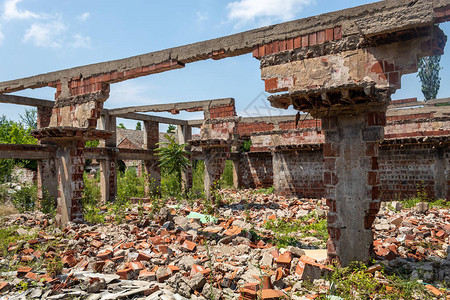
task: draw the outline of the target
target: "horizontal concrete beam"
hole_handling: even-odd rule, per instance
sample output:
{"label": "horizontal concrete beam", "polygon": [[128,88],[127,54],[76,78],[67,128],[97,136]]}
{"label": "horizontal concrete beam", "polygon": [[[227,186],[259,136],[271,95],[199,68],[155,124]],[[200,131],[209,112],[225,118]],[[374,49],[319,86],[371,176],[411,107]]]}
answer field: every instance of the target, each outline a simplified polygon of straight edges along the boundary
{"label": "horizontal concrete beam", "polygon": [[0,144],[0,159],[46,159],[55,158],[56,154],[56,147],[44,145],[36,145],[14,144]]}
{"label": "horizontal concrete beam", "polygon": [[46,107],[53,108],[55,103],[54,101],[40,99],[27,97],[12,95],[10,95],[0,94],[0,103],[4,103],[22,105],[30,106],[35,107]]}
{"label": "horizontal concrete beam", "polygon": [[123,160],[154,160],[158,159],[156,155],[154,154],[152,150],[129,149],[119,148],[119,150],[118,159]]}
{"label": "horizontal concrete beam", "polygon": [[437,107],[441,106],[438,104],[445,104],[449,103],[450,105],[450,98],[433,99],[428,101],[408,101],[409,100],[417,99],[415,98],[411,99],[406,99],[402,100],[392,101],[388,107],[388,109],[402,108],[411,107],[423,106],[426,107]]}
{"label": "horizontal concrete beam", "polygon": [[[374,3],[293,21],[265,27],[224,37],[140,55],[128,58],[83,66],[0,83],[0,93],[12,92],[30,88],[35,88],[47,86],[51,83],[72,78],[85,78],[118,72],[130,73],[134,77],[149,75],[142,70],[151,66],[165,65],[164,63],[175,60],[182,65],[211,58],[216,59],[241,55],[252,52],[255,47],[276,41],[293,38],[341,25],[343,36],[363,34],[367,37],[423,26],[429,26],[434,23],[447,21],[447,9],[450,5],[450,0],[421,0],[417,1],[405,0],[392,1],[387,0]],[[130,79],[125,75],[122,80]],[[105,83],[110,82],[106,78]]]}
{"label": "horizontal concrete beam", "polygon": [[164,124],[181,125],[188,125],[188,122],[184,120],[175,119],[156,116],[152,116],[143,114],[133,113],[128,113],[124,114],[114,115],[118,118],[121,118],[134,120],[145,121],[156,122]]}
{"label": "horizontal concrete beam", "polygon": [[179,111],[188,110],[201,110],[206,109],[213,106],[219,106],[223,105],[234,104],[234,98],[223,98],[225,99],[220,99],[197,101],[193,101],[174,103],[152,105],[148,105],[127,107],[111,109],[107,110],[109,114],[115,116],[121,115],[129,113],[142,112],[174,112],[178,113]]}

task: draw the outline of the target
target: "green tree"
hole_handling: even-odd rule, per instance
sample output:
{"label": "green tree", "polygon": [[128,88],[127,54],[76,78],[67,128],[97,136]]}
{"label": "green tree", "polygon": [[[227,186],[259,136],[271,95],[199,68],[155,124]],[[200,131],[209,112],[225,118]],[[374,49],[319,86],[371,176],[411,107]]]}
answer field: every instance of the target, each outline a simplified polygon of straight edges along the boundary
{"label": "green tree", "polygon": [[37,127],[37,110],[33,108],[34,109],[26,109],[24,115],[19,115],[21,123],[25,125],[26,125],[27,128],[32,129],[36,129]]}
{"label": "green tree", "polygon": [[[24,125],[7,119],[5,115],[0,116],[0,144],[37,144],[37,141],[30,133],[33,128],[25,128]],[[33,170],[37,169],[37,160],[22,160],[2,159],[0,162],[0,182],[7,181],[13,169],[16,165],[22,166]]]}
{"label": "green tree", "polygon": [[432,56],[419,59],[419,70],[418,77],[420,78],[422,85],[422,92],[425,98],[425,101],[436,98],[440,87],[440,83],[441,77],[440,79],[439,73],[441,69],[440,64],[441,56]]}
{"label": "green tree", "polygon": [[142,130],[142,126],[141,122],[137,122],[136,126],[136,130]]}
{"label": "green tree", "polygon": [[188,158],[189,152],[185,150],[186,144],[179,144],[175,141],[175,137],[167,134],[164,135],[168,142],[163,142],[156,144],[160,147],[154,150],[158,153],[156,153],[159,157],[160,166],[162,170],[164,169],[169,174],[175,174],[177,181],[181,183],[182,181],[182,172],[186,170],[189,165],[190,167],[190,162]]}
{"label": "green tree", "polygon": [[175,125],[169,124],[167,131],[167,133],[174,133],[176,128]]}
{"label": "green tree", "polygon": [[120,124],[116,127],[122,129],[126,129],[126,128],[123,123],[118,123]]}

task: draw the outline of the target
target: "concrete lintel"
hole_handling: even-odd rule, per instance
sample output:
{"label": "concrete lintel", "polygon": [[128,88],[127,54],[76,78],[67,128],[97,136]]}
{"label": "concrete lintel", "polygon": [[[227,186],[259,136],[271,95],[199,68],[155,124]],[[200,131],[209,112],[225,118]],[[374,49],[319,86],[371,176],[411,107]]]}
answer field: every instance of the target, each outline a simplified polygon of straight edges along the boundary
{"label": "concrete lintel", "polygon": [[0,103],[4,103],[22,105],[36,107],[44,107],[53,108],[55,103],[55,101],[53,101],[22,96],[10,95],[0,94]]}
{"label": "concrete lintel", "polygon": [[183,120],[169,118],[149,115],[136,113],[125,113],[127,114],[113,115],[119,118],[130,119],[134,120],[143,121],[147,121],[156,122],[164,124],[181,125],[187,125],[188,123],[187,121]]}
{"label": "concrete lintel", "polygon": [[[279,40],[293,38],[338,26],[342,26],[343,35],[363,34],[368,37],[426,25],[441,21],[435,13],[435,9],[441,9],[450,5],[450,0],[442,0],[438,1],[422,0],[414,2],[407,0],[383,1],[302,19],[269,26],[210,40],[122,59],[83,66],[0,83],[0,93],[11,92],[25,89],[42,87],[65,78],[88,78],[95,75],[106,74],[117,71],[124,72],[135,70],[147,66],[156,65],[170,60],[177,59],[179,63],[184,64],[204,60],[211,58],[216,59],[241,55],[252,52],[254,47]],[[395,22],[389,22],[384,20],[395,20]]]}
{"label": "concrete lintel", "polygon": [[119,150],[118,159],[121,160],[142,160],[149,161],[156,160],[157,158],[155,154],[154,154],[152,150],[128,149],[120,148]]}
{"label": "concrete lintel", "polygon": [[35,145],[13,144],[0,144],[0,159],[50,159],[56,157],[56,147],[52,146],[44,145]]}
{"label": "concrete lintel", "polygon": [[108,114],[117,116],[130,113],[143,112],[166,112],[187,110],[194,109],[199,109],[199,111],[212,106],[219,106],[223,105],[234,104],[234,98],[226,98],[222,99],[206,100],[198,101],[194,101],[174,103],[163,104],[138,106],[118,108],[114,109],[108,109]]}

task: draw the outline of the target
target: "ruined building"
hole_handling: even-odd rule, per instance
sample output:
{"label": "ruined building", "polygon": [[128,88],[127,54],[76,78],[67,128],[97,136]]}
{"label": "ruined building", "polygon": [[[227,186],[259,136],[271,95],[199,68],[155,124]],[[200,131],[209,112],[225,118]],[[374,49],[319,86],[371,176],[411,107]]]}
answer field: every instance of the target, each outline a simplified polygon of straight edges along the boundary
{"label": "ruined building", "polygon": [[[224,37],[129,58],[68,69],[0,83],[1,102],[38,106],[39,128],[35,133],[41,144],[37,146],[2,146],[3,158],[18,155],[39,159],[39,183],[58,198],[58,218],[61,223],[82,220],[81,197],[85,158],[95,158],[101,161],[103,199],[107,202],[115,198],[116,159],[144,160],[148,174],[157,179],[159,172],[153,152],[159,137],[158,123],[178,124],[180,142],[191,140],[190,126],[201,126],[201,138],[190,142],[190,147],[199,147],[206,166],[205,188],[208,192],[213,182],[219,178],[227,159],[233,159],[242,184],[257,185],[273,182],[278,192],[326,198],[329,207],[328,220],[329,241],[327,246],[329,258],[347,264],[353,260],[367,261],[372,243],[372,223],[379,209],[381,199],[392,199],[396,193],[422,179],[436,196],[449,198],[448,108],[437,106],[438,101],[412,111],[388,110],[405,104],[391,101],[391,95],[400,87],[401,75],[417,72],[417,58],[442,54],[447,39],[437,24],[450,20],[450,0],[385,1],[266,27]],[[273,107],[284,109],[292,105],[296,110],[308,113],[313,118],[291,122],[284,120],[245,120],[237,116],[233,99],[122,108],[105,111],[103,104],[108,98],[111,84],[138,77],[183,68],[190,63],[211,58],[215,60],[251,53],[261,62],[261,74],[267,92],[278,93],[268,98]],[[144,149],[117,149],[114,129],[116,117],[144,120]],[[205,112],[202,123],[154,117],[138,113],[168,111],[175,113],[181,110]],[[55,88],[55,103],[6,94],[20,90],[47,86]],[[417,174],[411,176],[410,170],[400,167],[411,152],[420,160]],[[253,140],[253,151],[242,155],[236,152],[244,136]],[[85,140],[102,139],[101,148],[85,149]],[[272,171],[259,171],[260,164]],[[255,133],[255,124],[264,130]]]}

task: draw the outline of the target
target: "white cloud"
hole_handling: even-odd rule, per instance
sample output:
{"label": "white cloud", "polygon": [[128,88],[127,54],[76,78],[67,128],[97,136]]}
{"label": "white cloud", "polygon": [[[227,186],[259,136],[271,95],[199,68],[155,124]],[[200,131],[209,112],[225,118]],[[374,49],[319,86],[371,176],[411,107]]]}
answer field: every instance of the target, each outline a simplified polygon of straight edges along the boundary
{"label": "white cloud", "polygon": [[66,30],[66,26],[64,24],[61,20],[57,20],[52,22],[46,23],[38,23],[32,24],[30,28],[27,30],[23,39],[24,42],[32,42],[36,46],[56,48],[62,47],[63,41],[60,34]]}
{"label": "white cloud", "polygon": [[208,20],[208,15],[207,13],[203,13],[198,11],[196,14],[197,18],[198,21],[200,22]]}
{"label": "white cloud", "polygon": [[263,25],[267,25],[276,21],[285,21],[293,19],[305,6],[312,4],[314,0],[241,0],[232,2],[227,5],[228,13],[228,19],[231,21],[236,21],[236,27],[240,27],[248,23],[257,21]]}
{"label": "white cloud", "polygon": [[4,2],[4,11],[2,17],[3,19],[7,21],[15,19],[37,19],[41,17],[38,14],[31,12],[27,10],[21,10],[17,8],[17,4],[21,2],[23,0],[8,0]]}
{"label": "white cloud", "polygon": [[2,31],[1,30],[1,24],[0,27],[0,45],[1,45],[5,37]]}
{"label": "white cloud", "polygon": [[84,22],[90,17],[90,13],[88,12],[86,12],[82,14],[77,17],[77,18],[80,22]]}
{"label": "white cloud", "polygon": [[72,42],[68,45],[74,48],[91,48],[91,40],[89,36],[83,36],[80,34],[75,34],[73,38],[73,42]]}

